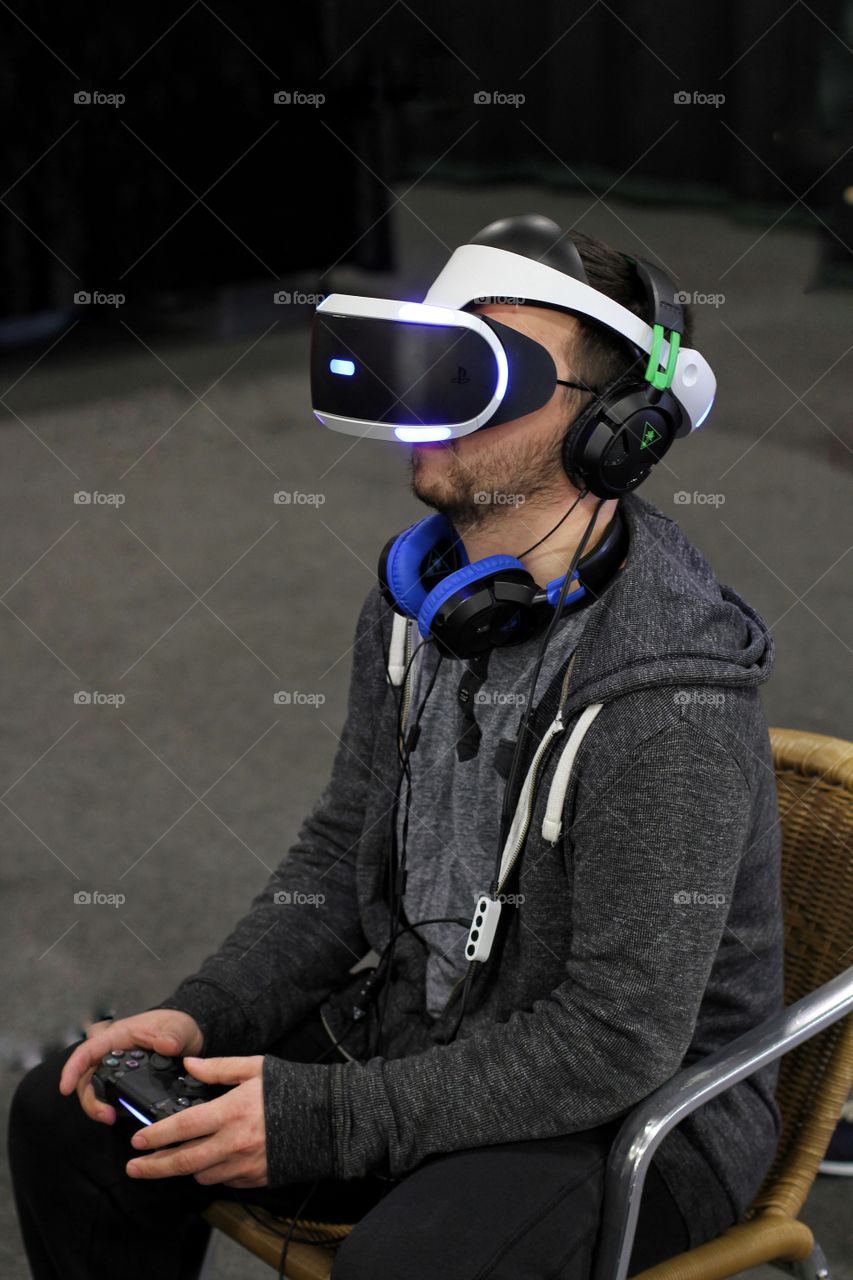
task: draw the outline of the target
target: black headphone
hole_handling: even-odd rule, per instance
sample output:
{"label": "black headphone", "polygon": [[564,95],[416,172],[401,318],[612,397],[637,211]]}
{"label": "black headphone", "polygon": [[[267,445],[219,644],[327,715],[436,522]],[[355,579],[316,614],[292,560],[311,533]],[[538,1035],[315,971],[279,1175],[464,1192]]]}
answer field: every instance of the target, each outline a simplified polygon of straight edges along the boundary
{"label": "black headphone", "polygon": [[[582,409],[567,431],[562,452],[564,469],[575,487],[603,498],[615,498],[636,488],[668,450],[677,435],[685,435],[690,429],[687,417],[670,389],[685,323],[685,312],[672,280],[657,267],[623,253],[625,260],[635,269],[645,297],[645,320],[653,329],[653,344],[648,357],[639,354],[633,367],[602,389],[560,379],[561,384],[595,392],[594,399]],[[471,241],[531,258],[586,284],[590,283],[577,245],[554,221],[541,215],[529,214],[500,219],[483,228]],[[666,370],[658,367],[663,338],[670,344]],[[536,306],[564,310],[549,303],[535,302]],[[583,316],[583,324],[596,325],[595,321]],[[643,361],[648,361],[642,373],[636,367]]]}
{"label": "black headphone", "polygon": [[[552,616],[559,599],[564,576],[540,587],[518,557],[496,554],[469,564],[462,541],[444,515],[429,515],[387,542],[380,557],[377,575],[382,596],[396,611],[416,620],[422,638],[432,637],[443,656],[466,659],[498,647],[522,642],[537,632]],[[579,561],[574,575],[580,584],[564,598],[560,613],[574,610],[598,595],[624,560],[628,546],[627,524],[618,508],[598,544]]]}
{"label": "black headphone", "polygon": [[[645,370],[640,374],[635,365],[602,391],[576,416],[565,437],[562,454],[564,468],[575,487],[605,498],[617,497],[638,487],[671,446],[676,436],[685,432],[685,413],[669,388],[684,325],[684,308],[676,299],[675,285],[661,270],[649,264],[630,258],[645,289],[648,307],[647,318],[655,333],[655,342]],[[669,343],[668,370],[658,371],[658,353],[665,332]]]}

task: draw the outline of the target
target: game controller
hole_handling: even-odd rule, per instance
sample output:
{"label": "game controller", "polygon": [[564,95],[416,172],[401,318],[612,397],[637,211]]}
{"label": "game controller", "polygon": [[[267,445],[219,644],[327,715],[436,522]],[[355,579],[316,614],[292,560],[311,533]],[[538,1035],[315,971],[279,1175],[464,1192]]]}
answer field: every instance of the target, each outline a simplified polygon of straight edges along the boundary
{"label": "game controller", "polygon": [[114,1106],[119,1115],[122,1109],[146,1126],[213,1099],[226,1091],[227,1086],[207,1084],[192,1077],[183,1067],[181,1058],[167,1056],[139,1048],[111,1050],[101,1061],[92,1078],[94,1091],[99,1100]]}

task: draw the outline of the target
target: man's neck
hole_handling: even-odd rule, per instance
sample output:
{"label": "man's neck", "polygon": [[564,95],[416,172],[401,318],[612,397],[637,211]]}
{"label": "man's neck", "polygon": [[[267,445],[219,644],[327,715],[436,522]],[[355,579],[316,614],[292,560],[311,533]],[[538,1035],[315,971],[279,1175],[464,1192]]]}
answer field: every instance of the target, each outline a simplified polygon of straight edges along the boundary
{"label": "man's neck", "polygon": [[[493,517],[476,528],[458,530],[470,562],[495,554],[517,555],[549,533],[577,499],[577,491],[566,493],[565,500],[541,505],[531,503],[505,507],[494,513]],[[587,494],[553,534],[528,554],[520,556],[523,564],[540,586],[564,575],[594,513],[599,500],[595,495]],[[593,550],[612,519],[617,505],[617,499],[609,499],[602,504],[583,554]]]}

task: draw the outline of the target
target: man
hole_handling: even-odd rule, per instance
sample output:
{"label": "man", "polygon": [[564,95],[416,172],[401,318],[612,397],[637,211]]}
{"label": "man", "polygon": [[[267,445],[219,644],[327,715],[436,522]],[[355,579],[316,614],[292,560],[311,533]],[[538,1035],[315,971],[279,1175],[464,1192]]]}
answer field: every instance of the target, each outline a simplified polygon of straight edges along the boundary
{"label": "man", "polygon": [[[405,661],[404,696],[389,676],[398,627],[388,602],[401,588],[385,561],[385,588],[369,592],[356,627],[348,712],[330,782],[271,881],[214,956],[154,1010],[90,1028],[87,1041],[30,1072],[16,1095],[9,1138],[19,1214],[35,1277],[196,1276],[207,1236],[196,1212],[213,1198],[237,1197],[317,1221],[357,1222],[335,1259],[333,1280],[587,1278],[593,1262],[606,1154],[624,1116],[661,1083],[781,1007],[782,939],[775,781],[758,689],[772,669],[772,641],[759,616],[715,575],[673,521],[633,494],[602,498],[567,471],[564,441],[572,425],[579,430],[604,390],[636,376],[637,348],[576,313],[530,299],[468,303],[467,313],[519,333],[549,352],[559,381],[544,404],[516,419],[412,449],[412,491],[449,520],[474,575],[495,556],[516,556],[539,589],[557,583],[605,546],[617,512],[628,537],[602,586],[571,594],[570,608],[536,606],[553,618],[544,650],[542,629],[466,660],[428,636]],[[705,1241],[736,1221],[751,1201],[775,1151],[779,1122],[773,1066],[719,1096],[661,1143],[645,1188],[630,1273]],[[220,1098],[133,1135],[91,1091],[92,1070],[109,1050],[137,1045],[180,1057],[198,1079],[235,1086]],[[624,256],[577,232],[568,239],[545,220],[522,217],[488,227],[477,242],[584,275],[588,285],[642,318],[650,305],[637,270]],[[525,834],[505,876],[492,879],[496,850],[505,847],[504,785],[532,778]],[[471,960],[474,903],[503,899],[494,940],[480,963]],[[570,773],[544,743],[587,720]],[[350,968],[372,948],[383,958],[371,984]],[[299,893],[325,896],[316,911],[287,907]]]}

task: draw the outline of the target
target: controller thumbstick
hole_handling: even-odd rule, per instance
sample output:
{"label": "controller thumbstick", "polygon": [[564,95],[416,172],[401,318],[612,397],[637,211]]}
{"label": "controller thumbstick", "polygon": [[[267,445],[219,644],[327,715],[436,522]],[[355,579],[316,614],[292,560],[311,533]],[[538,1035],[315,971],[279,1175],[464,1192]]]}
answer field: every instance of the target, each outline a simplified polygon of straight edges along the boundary
{"label": "controller thumbstick", "polygon": [[156,1053],[151,1054],[150,1063],[153,1068],[159,1070],[164,1070],[172,1067],[174,1061],[173,1058]]}

